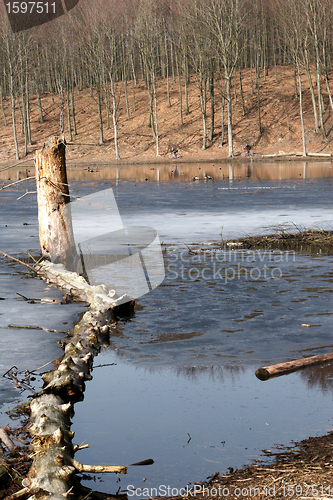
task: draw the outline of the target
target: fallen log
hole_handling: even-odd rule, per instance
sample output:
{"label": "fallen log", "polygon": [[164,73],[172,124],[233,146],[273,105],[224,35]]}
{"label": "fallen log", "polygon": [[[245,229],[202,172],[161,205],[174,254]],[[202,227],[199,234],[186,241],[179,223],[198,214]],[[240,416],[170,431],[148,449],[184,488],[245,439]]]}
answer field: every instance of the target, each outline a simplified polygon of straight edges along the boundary
{"label": "fallen log", "polygon": [[304,368],[321,364],[323,364],[333,359],[333,351],[324,355],[316,355],[300,359],[278,364],[264,367],[257,369],[255,373],[256,377],[260,380],[263,381],[280,376],[291,373]]}
{"label": "fallen log", "polygon": [[308,156],[317,157],[331,157],[331,153],[307,153]]}

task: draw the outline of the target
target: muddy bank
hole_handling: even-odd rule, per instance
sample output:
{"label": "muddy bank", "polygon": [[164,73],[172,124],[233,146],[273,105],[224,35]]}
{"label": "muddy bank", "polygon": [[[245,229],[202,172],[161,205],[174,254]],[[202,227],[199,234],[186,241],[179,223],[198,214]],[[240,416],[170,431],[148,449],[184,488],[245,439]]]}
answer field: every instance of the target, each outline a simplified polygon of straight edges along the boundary
{"label": "muddy bank", "polygon": [[[234,471],[231,467],[229,474],[221,474],[217,472],[203,483],[197,483],[184,491],[185,495],[176,498],[228,498],[229,500],[239,498],[263,499],[276,498],[309,498],[328,497],[332,495],[333,465],[332,453],[333,443],[333,431],[322,437],[311,437],[298,443],[293,443],[289,446],[278,445],[274,450],[262,450],[266,460],[262,459],[262,463],[255,463],[248,467]],[[268,457],[272,459],[271,463],[267,463]]]}

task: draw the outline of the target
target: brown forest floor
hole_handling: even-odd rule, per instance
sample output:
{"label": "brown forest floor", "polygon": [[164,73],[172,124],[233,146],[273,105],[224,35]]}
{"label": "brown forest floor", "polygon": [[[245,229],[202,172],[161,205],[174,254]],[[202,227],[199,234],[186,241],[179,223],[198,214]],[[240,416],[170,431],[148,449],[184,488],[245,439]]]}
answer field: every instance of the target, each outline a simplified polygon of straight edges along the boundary
{"label": "brown forest floor", "polygon": [[[127,119],[123,84],[118,84],[117,93],[120,97],[118,113],[118,132],[121,163],[140,163],[167,160],[170,146],[177,145],[183,161],[217,160],[228,157],[228,145],[219,148],[221,133],[221,95],[218,81],[215,86],[215,127],[213,140],[209,142],[206,150],[202,151],[202,123],[199,94],[194,75],[189,86],[189,114],[185,115],[185,99],[183,87],[183,126],[180,126],[179,93],[178,82],[169,78],[170,85],[171,107],[168,107],[166,79],[157,80],[158,121],[160,145],[160,158],[156,158],[156,147],[151,130],[148,126],[148,94],[141,80],[135,89],[135,112],[133,108],[132,82],[127,83],[130,119]],[[259,137],[257,90],[251,86],[250,70],[243,70],[243,90],[246,113],[243,117],[239,88],[239,78],[236,83],[237,99],[235,103],[233,87],[233,124],[235,157],[241,153],[246,142],[250,143],[257,158],[264,154],[270,154],[280,152],[302,151],[302,145],[299,102],[295,95],[293,67],[271,67],[265,80],[262,69],[260,77],[260,98],[263,135]],[[71,162],[88,162],[92,159],[105,163],[115,161],[114,137],[111,114],[109,130],[107,127],[106,107],[103,107],[104,135],[105,144],[99,145],[99,134],[96,95],[85,89],[75,94],[76,117],[78,134],[69,145],[67,159]],[[42,100],[45,122],[40,124],[36,99],[32,94],[31,103],[31,115],[32,145],[28,149],[30,158],[49,136],[59,134],[60,99],[58,95],[43,94]],[[325,110],[324,118],[327,141],[323,141],[321,132],[314,133],[314,117],[307,79],[303,75],[303,104],[307,146],[308,152],[332,153],[333,125],[333,117],[326,88],[323,87]],[[11,113],[9,99],[5,99],[4,105],[7,122],[7,128],[0,112],[0,164],[7,164],[15,160]],[[17,107],[16,114],[20,155],[23,160],[24,144],[20,112]],[[69,142],[67,115],[67,109],[65,104],[64,116],[66,141]],[[210,104],[208,96],[207,105],[208,117],[207,121],[208,131],[210,126]],[[227,118],[225,109],[225,126]]]}

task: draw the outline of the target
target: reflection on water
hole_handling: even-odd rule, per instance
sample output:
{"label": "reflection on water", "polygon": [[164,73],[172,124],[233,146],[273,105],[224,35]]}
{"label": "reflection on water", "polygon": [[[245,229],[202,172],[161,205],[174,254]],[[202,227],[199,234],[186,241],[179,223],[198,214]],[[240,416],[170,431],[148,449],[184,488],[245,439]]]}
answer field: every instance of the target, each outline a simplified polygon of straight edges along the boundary
{"label": "reflection on water", "polygon": [[[204,181],[217,180],[231,180],[247,179],[260,180],[311,179],[333,177],[333,171],[332,162],[328,161],[317,162],[309,161],[302,161],[260,162],[243,161],[235,163],[204,163],[200,164],[192,163],[173,163],[153,165],[127,165],[119,166],[94,164],[93,162],[87,166],[68,164],[67,169],[69,182],[75,180],[102,181],[108,179],[120,182],[125,180],[144,181],[188,181],[197,178]],[[34,167],[22,168],[0,171],[0,179],[15,180],[34,175]]]}

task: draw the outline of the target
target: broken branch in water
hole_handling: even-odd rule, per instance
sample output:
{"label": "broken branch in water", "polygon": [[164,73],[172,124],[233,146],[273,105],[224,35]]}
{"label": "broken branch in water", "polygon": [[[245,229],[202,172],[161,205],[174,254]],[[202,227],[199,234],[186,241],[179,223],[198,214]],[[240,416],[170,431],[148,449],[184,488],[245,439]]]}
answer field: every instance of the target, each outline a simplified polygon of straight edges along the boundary
{"label": "broken branch in water", "polygon": [[6,257],[28,268],[34,272],[35,273],[37,273],[36,269],[35,269],[31,266],[16,258],[9,255],[1,250],[0,249],[0,253]]}
{"label": "broken branch in water", "polygon": [[126,474],[127,472],[127,467],[123,466],[117,466],[87,465],[81,463],[73,459],[72,460],[71,462],[73,466],[78,472],[95,473],[117,473],[115,474],[121,473]]}
{"label": "broken branch in water", "polygon": [[22,325],[8,324],[8,328],[21,329],[26,329],[41,330],[54,333],[59,333],[63,334],[67,332],[50,329],[49,328],[32,325]]}

